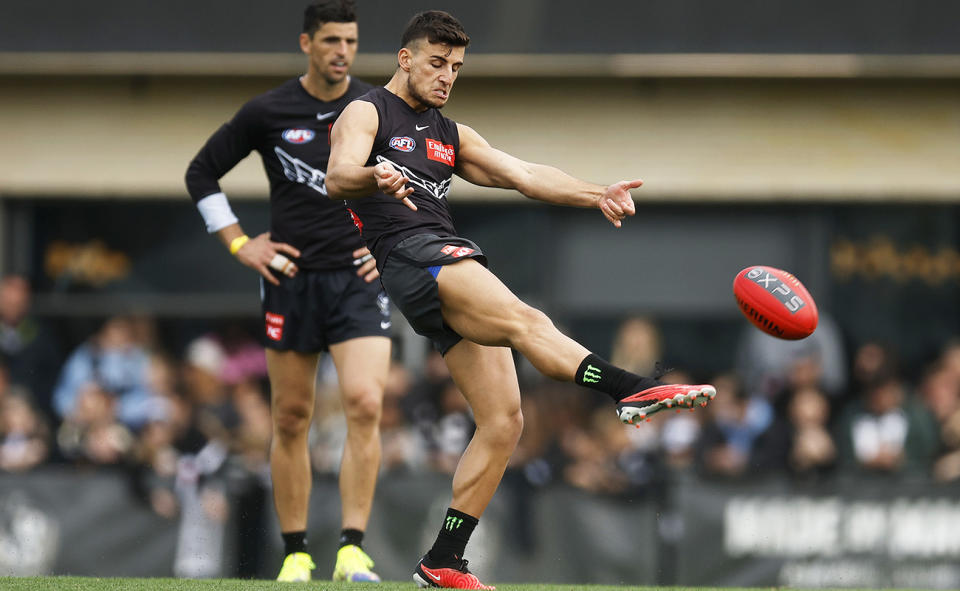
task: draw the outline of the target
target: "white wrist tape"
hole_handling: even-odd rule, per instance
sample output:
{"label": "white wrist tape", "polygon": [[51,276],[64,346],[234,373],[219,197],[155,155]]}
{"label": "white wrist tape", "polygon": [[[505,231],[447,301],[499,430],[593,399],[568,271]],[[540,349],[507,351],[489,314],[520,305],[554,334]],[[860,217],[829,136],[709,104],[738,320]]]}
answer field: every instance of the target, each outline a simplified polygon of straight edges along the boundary
{"label": "white wrist tape", "polygon": [[218,192],[207,196],[201,199],[197,203],[197,207],[205,222],[208,233],[214,233],[224,228],[233,224],[238,223],[238,219],[234,214],[231,209],[226,196],[223,192]]}

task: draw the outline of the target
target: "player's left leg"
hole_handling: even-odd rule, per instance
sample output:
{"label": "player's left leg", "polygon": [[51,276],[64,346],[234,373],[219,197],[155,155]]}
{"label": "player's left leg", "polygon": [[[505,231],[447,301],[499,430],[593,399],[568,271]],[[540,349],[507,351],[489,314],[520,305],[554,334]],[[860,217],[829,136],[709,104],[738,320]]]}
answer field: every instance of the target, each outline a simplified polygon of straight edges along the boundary
{"label": "player's left leg", "polygon": [[379,468],[381,451],[379,425],[382,409],[383,394],[390,361],[391,340],[386,336],[368,336],[351,339],[330,345],[329,350],[337,370],[347,427],[347,436],[343,454],[339,480],[342,510],[342,533],[333,580],[360,582],[380,581],[379,577],[372,570],[373,562],[362,549],[362,539],[370,515]]}
{"label": "player's left leg", "polygon": [[520,407],[520,393],[514,362],[509,348],[481,346],[465,339],[451,347],[444,357],[452,377],[470,404],[476,424],[476,430],[456,469],[453,479],[453,497],[433,547],[421,560],[414,573],[414,580],[421,586],[476,589],[493,589],[482,584],[467,568],[463,555],[468,540],[499,484],[522,431],[523,420]]}
{"label": "player's left leg", "polygon": [[443,317],[447,324],[466,339],[487,345],[510,346],[523,354],[540,373],[559,380],[569,381],[607,393],[617,402],[618,417],[625,423],[636,424],[661,409],[680,406],[704,405],[717,394],[711,385],[662,385],[654,379],[635,375],[613,366],[558,330],[546,315],[521,301],[491,272],[475,260],[466,259],[444,266],[437,276]]}

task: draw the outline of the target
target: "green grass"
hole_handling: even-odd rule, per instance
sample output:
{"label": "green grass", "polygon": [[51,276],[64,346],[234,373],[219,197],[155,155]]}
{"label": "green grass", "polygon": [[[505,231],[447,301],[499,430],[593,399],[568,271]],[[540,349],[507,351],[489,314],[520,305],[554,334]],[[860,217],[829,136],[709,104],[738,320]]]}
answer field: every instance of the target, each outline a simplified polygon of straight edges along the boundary
{"label": "green grass", "polygon": [[[16,578],[0,577],[0,588],[4,591],[168,591],[295,591],[299,589],[314,591],[415,591],[418,587],[412,582],[386,582],[379,584],[336,583],[328,581],[314,581],[308,584],[296,584],[232,579],[212,580],[198,580],[163,578],[94,578],[72,577],[32,577]],[[538,584],[497,584],[497,591],[622,591],[629,587],[602,585],[556,584],[552,585]],[[709,591],[706,587],[692,588],[642,587],[630,586],[630,591],[695,589],[697,591]],[[723,591],[747,591],[725,587]]]}
{"label": "green grass", "polygon": [[[73,577],[28,577],[18,578],[0,577],[0,590],[7,591],[180,591],[294,591],[300,589],[312,591],[413,591],[417,589],[413,582],[385,582],[380,584],[336,583],[329,581],[314,581],[308,584],[277,583],[273,581],[225,579],[219,580],[200,580],[161,578],[95,578]],[[722,588],[700,587],[693,588],[677,587],[652,587],[564,584],[497,584],[497,591],[622,591],[626,589],[633,591],[710,591],[714,589],[725,591],[774,591],[770,588]],[[846,591],[868,591],[850,589]]]}

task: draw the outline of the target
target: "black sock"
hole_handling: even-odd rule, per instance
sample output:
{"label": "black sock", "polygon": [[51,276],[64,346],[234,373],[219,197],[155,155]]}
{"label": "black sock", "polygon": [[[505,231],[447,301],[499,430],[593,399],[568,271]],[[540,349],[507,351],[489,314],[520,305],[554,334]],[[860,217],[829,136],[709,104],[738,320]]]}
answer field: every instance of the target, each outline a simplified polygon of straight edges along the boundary
{"label": "black sock", "polygon": [[285,549],[285,556],[294,553],[302,552],[307,553],[306,538],[306,531],[296,531],[292,532],[282,533],[282,537]]}
{"label": "black sock", "polygon": [[477,518],[453,509],[449,507],[437,538],[433,546],[428,553],[428,557],[432,563],[444,563],[454,560],[462,559],[468,541],[478,522]]}
{"label": "black sock", "polygon": [[612,365],[598,356],[591,353],[581,363],[575,375],[575,383],[610,395],[615,401],[619,401],[640,391],[659,385],[658,381],[651,378],[639,376]]}
{"label": "black sock", "polygon": [[364,535],[364,532],[356,529],[342,529],[339,541],[339,549],[347,545],[355,545],[361,548]]}

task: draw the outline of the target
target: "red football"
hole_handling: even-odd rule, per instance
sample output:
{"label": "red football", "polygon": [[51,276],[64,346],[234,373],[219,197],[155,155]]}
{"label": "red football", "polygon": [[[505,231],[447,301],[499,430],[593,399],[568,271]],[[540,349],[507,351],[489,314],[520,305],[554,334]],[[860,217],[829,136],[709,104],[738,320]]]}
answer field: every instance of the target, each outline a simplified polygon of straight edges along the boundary
{"label": "red football", "polygon": [[818,323],[818,313],[817,306],[807,290],[796,277],[786,271],[766,266],[750,266],[738,273],[733,282],[733,292],[739,308],[751,323],[761,330],[775,337],[791,340],[803,339],[813,333]]}

